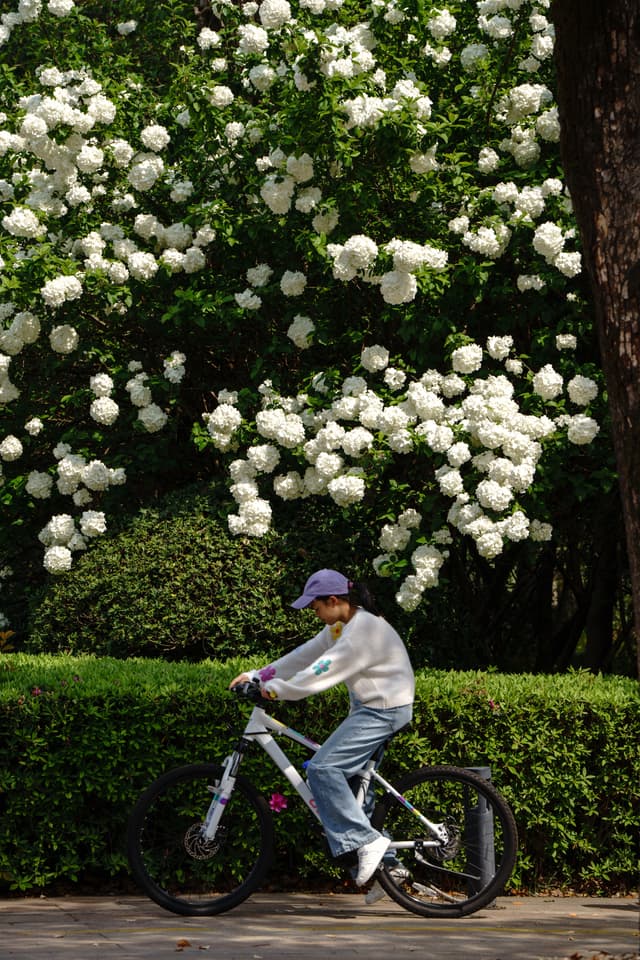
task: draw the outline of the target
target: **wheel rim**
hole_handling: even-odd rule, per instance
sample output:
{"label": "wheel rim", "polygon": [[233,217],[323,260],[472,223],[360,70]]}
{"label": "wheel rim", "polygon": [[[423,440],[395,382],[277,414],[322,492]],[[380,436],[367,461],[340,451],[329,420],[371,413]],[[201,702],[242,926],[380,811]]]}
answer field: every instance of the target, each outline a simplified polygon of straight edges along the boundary
{"label": "wheel rim", "polygon": [[213,768],[199,773],[186,773],[167,782],[148,800],[137,824],[135,841],[138,877],[157,902],[171,906],[171,901],[196,908],[227,901],[239,902],[260,882],[270,853],[265,833],[264,814],[256,797],[251,797],[241,783],[237,782],[234,792],[225,809],[223,820],[213,841],[205,839],[202,833],[202,819],[209,806],[214,788]]}
{"label": "wheel rim", "polygon": [[381,878],[383,887],[404,906],[417,912],[449,914],[472,912],[491,901],[500,891],[512,869],[515,856],[515,828],[509,810],[498,795],[477,778],[468,778],[462,770],[459,774],[435,770],[408,778],[400,785],[402,794],[411,806],[435,823],[445,823],[449,840],[442,848],[433,848],[428,843],[433,840],[414,813],[390,798],[383,810],[383,823],[376,824],[395,840],[421,840],[416,850],[397,850],[397,861],[386,860]]}

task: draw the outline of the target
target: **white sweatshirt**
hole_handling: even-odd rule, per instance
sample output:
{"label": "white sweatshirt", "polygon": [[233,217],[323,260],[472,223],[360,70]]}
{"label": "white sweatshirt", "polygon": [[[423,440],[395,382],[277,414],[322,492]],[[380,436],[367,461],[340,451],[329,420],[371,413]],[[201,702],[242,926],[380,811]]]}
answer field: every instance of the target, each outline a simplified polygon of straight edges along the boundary
{"label": "white sweatshirt", "polygon": [[260,679],[264,688],[278,699],[295,701],[328,689],[342,682],[363,705],[379,709],[388,709],[413,703],[415,686],[413,670],[405,647],[400,637],[387,621],[360,608],[347,624],[338,623],[332,626],[325,626],[317,635],[288,654],[256,672],[255,676]]}

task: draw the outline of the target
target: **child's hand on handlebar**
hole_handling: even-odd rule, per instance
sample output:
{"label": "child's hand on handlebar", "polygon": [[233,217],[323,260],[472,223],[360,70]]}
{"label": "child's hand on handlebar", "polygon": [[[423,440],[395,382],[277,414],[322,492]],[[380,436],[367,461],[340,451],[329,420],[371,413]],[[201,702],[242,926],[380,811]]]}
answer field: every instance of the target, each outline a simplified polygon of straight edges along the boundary
{"label": "child's hand on handlebar", "polygon": [[[249,685],[260,691],[260,694],[263,699],[269,700],[273,699],[260,682],[253,679],[247,674],[243,673],[231,681],[229,685],[229,689],[233,690],[235,687]],[[253,693],[249,699],[254,699]]]}

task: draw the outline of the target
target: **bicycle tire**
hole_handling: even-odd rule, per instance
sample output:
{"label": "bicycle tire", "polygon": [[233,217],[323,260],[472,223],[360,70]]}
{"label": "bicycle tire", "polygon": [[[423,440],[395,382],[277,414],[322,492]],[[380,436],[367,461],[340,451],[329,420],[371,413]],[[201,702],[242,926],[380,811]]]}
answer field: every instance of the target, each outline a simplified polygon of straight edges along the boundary
{"label": "bicycle tire", "polygon": [[233,793],[227,804],[214,841],[210,844],[199,842],[197,830],[206,814],[212,798],[212,787],[221,776],[222,766],[202,762],[174,768],[161,776],[143,792],[130,814],[127,831],[127,854],[134,878],[143,891],[160,906],[174,913],[190,916],[214,915],[232,909],[247,898],[263,881],[273,857],[274,835],[272,815],[266,801],[246,778],[238,775]]}
{"label": "bicycle tire", "polygon": [[[404,908],[421,916],[448,918],[467,916],[488,905],[501,893],[513,869],[517,853],[517,827],[510,807],[490,782],[464,768],[443,765],[422,768],[404,776],[394,787],[414,808],[433,822],[448,824],[450,843],[440,848],[418,847],[418,857],[412,849],[398,849],[396,860],[386,858],[375,877],[387,894]],[[376,807],[372,819],[373,826],[396,841],[426,841],[432,839],[415,814],[388,792]]]}

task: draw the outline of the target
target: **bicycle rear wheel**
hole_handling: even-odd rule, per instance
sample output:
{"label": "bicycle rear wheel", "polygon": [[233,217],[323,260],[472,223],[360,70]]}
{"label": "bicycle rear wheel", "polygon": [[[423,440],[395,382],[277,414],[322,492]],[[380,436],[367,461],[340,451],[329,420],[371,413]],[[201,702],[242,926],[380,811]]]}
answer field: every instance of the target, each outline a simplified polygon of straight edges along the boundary
{"label": "bicycle rear wheel", "polygon": [[[450,766],[434,766],[420,769],[405,776],[394,787],[410,804],[409,810],[388,793],[374,811],[371,824],[397,842],[407,841],[411,844],[396,851],[397,863],[386,860],[376,877],[387,894],[406,909],[426,917],[458,917],[471,914],[490,903],[502,890],[514,866],[517,849],[517,829],[510,807],[490,783],[466,769]],[[435,847],[427,846],[425,842],[434,840],[416,815],[416,810],[434,823],[447,825],[448,841]]]}
{"label": "bicycle rear wheel", "polygon": [[142,794],[131,813],[128,824],[127,849],[130,866],[135,879],[145,893],[163,908],[182,915],[212,915],[231,909],[248,897],[263,881],[273,855],[273,825],[271,813],[265,800],[243,776],[238,777],[213,841],[202,840],[200,827],[210,805],[214,785],[222,775],[222,766],[202,763],[189,765],[167,771]]}

